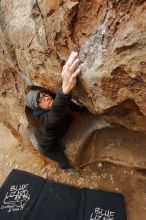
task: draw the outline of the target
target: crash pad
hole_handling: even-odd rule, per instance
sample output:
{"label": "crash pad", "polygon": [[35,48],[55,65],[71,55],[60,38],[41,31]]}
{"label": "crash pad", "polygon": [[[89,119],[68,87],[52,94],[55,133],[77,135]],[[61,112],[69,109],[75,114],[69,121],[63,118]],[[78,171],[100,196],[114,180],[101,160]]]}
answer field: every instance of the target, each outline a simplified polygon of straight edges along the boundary
{"label": "crash pad", "polygon": [[126,220],[126,217],[124,203],[124,199],[122,195],[118,193],[108,192],[103,191],[84,188],[80,188],[69,185],[54,182],[24,171],[14,169],[10,173],[0,189],[0,220],[99,220]]}

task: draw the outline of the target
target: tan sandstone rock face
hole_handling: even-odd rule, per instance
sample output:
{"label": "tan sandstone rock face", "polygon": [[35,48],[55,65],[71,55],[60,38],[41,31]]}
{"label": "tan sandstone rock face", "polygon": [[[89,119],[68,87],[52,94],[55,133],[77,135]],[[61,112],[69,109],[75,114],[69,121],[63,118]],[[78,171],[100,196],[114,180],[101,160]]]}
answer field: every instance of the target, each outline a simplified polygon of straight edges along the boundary
{"label": "tan sandstone rock face", "polygon": [[[76,99],[95,115],[100,114],[102,119],[106,120],[107,124],[103,121],[104,128],[109,123],[113,126],[120,124],[132,130],[145,133],[146,131],[146,115],[145,117],[146,90],[145,80],[146,68],[146,2],[137,0],[121,1],[99,1],[95,0],[85,1],[66,0],[68,1],[28,0],[29,1],[16,0],[2,0],[0,4],[0,17],[1,21],[0,32],[1,43],[0,52],[0,82],[1,100],[0,119],[4,124],[21,142],[30,144],[27,131],[27,119],[25,115],[25,105],[24,98],[28,86],[33,85],[45,86],[55,92],[61,85],[61,69],[69,54],[73,50],[78,50],[81,61],[80,66],[82,70],[77,86],[73,94]],[[83,131],[84,135],[83,142],[88,139],[90,127],[83,124]],[[96,127],[99,122],[95,119],[92,131],[96,130]],[[109,157],[105,150],[105,158]],[[133,162],[133,166],[140,166]],[[112,157],[113,163],[116,158]],[[81,163],[88,162],[87,159]],[[74,143],[77,137],[74,137]],[[96,159],[92,157],[91,161]]]}
{"label": "tan sandstone rock face", "polygon": [[24,99],[27,87],[34,84],[48,88],[54,92],[61,86],[61,69],[69,54],[73,50],[78,50],[81,61],[80,66],[82,70],[77,86],[73,94],[76,99],[95,115],[101,114],[101,118],[105,120],[113,126],[120,124],[132,130],[145,133],[146,131],[146,87],[145,83],[146,65],[146,2],[138,0],[120,1],[99,1],[95,0],[85,1],[69,0],[65,1],[59,0],[54,1],[42,0],[31,0],[25,1],[19,0],[2,0],[0,3],[0,17],[1,21],[0,32],[1,43],[0,52],[0,82],[1,100],[0,119],[11,132],[24,143],[29,143],[26,131],[27,121],[25,114],[25,104]]}
{"label": "tan sandstone rock face", "polygon": [[[146,5],[145,1],[136,0],[122,1],[99,1],[95,0],[85,1],[66,0],[68,1],[57,0],[53,1],[43,0],[34,0],[22,1],[12,0],[11,2],[7,0],[2,0],[0,5],[1,9],[1,60],[2,70],[6,64],[5,71],[13,70],[22,79],[25,86],[33,84],[49,87],[52,91],[56,92],[61,85],[61,69],[69,54],[73,50],[77,50],[80,56],[82,73],[79,79],[78,86],[73,95],[94,114],[98,114],[110,112],[113,107],[121,106],[121,112],[122,108],[121,102],[133,102],[134,108],[128,110],[129,118],[127,119],[119,120],[117,114],[114,122],[122,124],[131,129],[142,131],[146,131],[145,117],[146,113],[146,88],[145,82],[146,66]],[[113,121],[107,117],[104,117],[108,120]],[[135,125],[133,128],[133,119]]]}
{"label": "tan sandstone rock face", "polygon": [[[146,0],[87,0],[10,0],[0,0],[0,6],[0,124],[1,133],[0,138],[0,167],[2,171],[0,175],[0,181],[4,179],[12,168],[20,168],[50,178],[67,183],[83,186],[123,192],[125,196],[128,216],[129,220],[146,219],[145,206],[146,179],[145,175],[146,163],[146,139],[145,135],[146,131]],[[78,113],[74,114],[74,121],[65,139],[67,147],[66,151],[71,161],[77,168],[82,167],[90,163],[97,163],[97,166],[92,165],[88,172],[83,170],[84,178],[80,177],[79,182],[61,171],[55,173],[56,167],[46,164],[44,157],[35,151],[29,139],[34,140],[31,131],[27,132],[28,120],[25,113],[25,95],[29,86],[36,85],[48,88],[55,93],[61,85],[61,70],[69,55],[72,50],[78,51],[81,62],[80,66],[82,70],[76,88],[73,93],[74,98],[86,107],[90,112]]]}

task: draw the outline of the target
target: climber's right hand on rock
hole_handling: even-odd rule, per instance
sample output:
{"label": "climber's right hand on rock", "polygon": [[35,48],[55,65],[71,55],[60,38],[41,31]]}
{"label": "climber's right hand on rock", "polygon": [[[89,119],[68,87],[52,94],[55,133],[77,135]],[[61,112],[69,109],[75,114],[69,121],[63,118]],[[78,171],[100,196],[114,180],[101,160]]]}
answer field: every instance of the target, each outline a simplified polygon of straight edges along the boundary
{"label": "climber's right hand on rock", "polygon": [[73,89],[76,85],[77,77],[80,73],[81,72],[80,68],[77,68],[80,62],[79,58],[78,57],[78,53],[73,51],[70,55],[66,63],[63,67],[62,74],[62,89],[64,94],[69,94]]}

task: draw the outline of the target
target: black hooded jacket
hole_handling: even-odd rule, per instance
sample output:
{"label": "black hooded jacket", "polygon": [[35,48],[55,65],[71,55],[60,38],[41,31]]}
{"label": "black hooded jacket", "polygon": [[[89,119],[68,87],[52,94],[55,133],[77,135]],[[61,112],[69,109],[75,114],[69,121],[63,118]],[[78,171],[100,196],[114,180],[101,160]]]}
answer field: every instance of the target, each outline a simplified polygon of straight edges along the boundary
{"label": "black hooded jacket", "polygon": [[83,108],[78,106],[71,102],[71,94],[67,94],[67,95],[63,93],[62,89],[60,89],[56,95],[55,100],[54,98],[53,104],[50,110],[45,112],[45,113],[40,116],[40,123],[39,127],[36,132],[36,136],[38,143],[41,148],[50,149],[56,147],[60,144],[59,140],[64,136],[69,128],[72,121],[72,117],[68,112],[68,111],[71,107],[72,110],[78,111],[82,111]]}

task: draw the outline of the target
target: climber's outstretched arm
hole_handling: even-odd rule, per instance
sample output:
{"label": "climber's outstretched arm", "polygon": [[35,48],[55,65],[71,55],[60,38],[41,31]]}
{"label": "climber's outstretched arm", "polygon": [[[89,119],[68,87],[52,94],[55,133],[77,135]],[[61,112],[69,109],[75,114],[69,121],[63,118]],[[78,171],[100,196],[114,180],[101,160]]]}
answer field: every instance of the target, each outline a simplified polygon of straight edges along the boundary
{"label": "climber's outstretched arm", "polygon": [[62,89],[64,94],[69,94],[73,89],[76,85],[77,77],[80,73],[81,72],[80,68],[77,68],[80,62],[79,58],[78,57],[78,53],[73,51],[70,55],[66,63],[63,67],[62,74]]}

